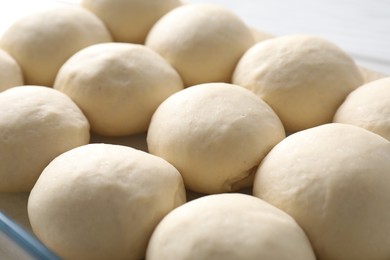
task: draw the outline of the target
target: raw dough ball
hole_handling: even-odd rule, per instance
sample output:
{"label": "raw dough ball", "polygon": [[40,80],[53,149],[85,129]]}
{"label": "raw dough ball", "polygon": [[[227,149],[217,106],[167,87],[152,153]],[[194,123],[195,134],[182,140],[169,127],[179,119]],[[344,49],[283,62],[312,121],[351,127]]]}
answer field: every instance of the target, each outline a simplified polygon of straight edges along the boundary
{"label": "raw dough ball", "polygon": [[374,81],[379,79],[388,77],[387,75],[381,72],[374,71],[370,69],[368,69],[364,67],[358,66],[360,72],[363,78],[364,84]]}
{"label": "raw dough ball", "polygon": [[256,43],[273,38],[276,37],[266,32],[262,31],[259,30],[255,28],[251,28],[251,31]]}
{"label": "raw dough ball", "polygon": [[349,93],[364,82],[357,67],[351,58],[336,46],[329,42],[315,36],[297,35],[290,35],[267,40],[257,44],[247,51],[239,62],[233,76],[233,83],[244,87],[252,91],[265,100],[275,111],[281,119],[287,132],[294,132],[319,125],[331,122],[335,112]]}
{"label": "raw dough ball", "polygon": [[21,67],[24,74],[26,84],[31,85],[35,85],[52,86],[55,77],[62,64],[72,55],[79,50],[87,46],[98,43],[112,41],[111,36],[101,20],[98,19],[94,14],[79,7],[64,7],[62,8],[56,8],[35,13],[20,19],[13,24],[3,35],[0,41],[0,46],[16,59]]}
{"label": "raw dough ball", "polygon": [[146,37],[152,26],[167,12],[181,4],[180,0],[102,0],[98,1],[94,0],[82,0],[81,5],[94,13],[105,22],[115,41],[137,43],[144,43]]}
{"label": "raw dough ball", "polygon": [[170,211],[185,202],[185,191],[181,176],[175,168],[161,158],[124,146],[104,144],[90,144],[69,151],[54,159],[44,171],[31,192],[28,203],[28,212],[33,231],[46,245],[65,259],[139,259],[144,256],[148,240],[159,221]]}
{"label": "raw dough ball", "polygon": [[84,111],[94,132],[104,135],[115,136],[128,135],[143,132],[147,130],[152,115],[160,103],[173,93],[183,89],[183,83],[178,73],[162,58],[156,53],[145,46],[126,43],[104,43],[88,47],[78,52],[67,61],[60,70],[53,87],[65,93]]}
{"label": "raw dough ball", "polygon": [[58,91],[45,87],[31,86],[13,87],[1,93],[0,95],[0,192],[29,192],[43,170],[49,163],[53,159],[60,154],[75,147],[89,143],[89,125],[87,120],[78,107],[74,104],[70,98]]}
{"label": "raw dough ball", "polygon": [[378,134],[390,141],[390,77],[377,80],[359,87],[351,93],[337,111],[334,118],[334,122],[346,123],[362,127]]}
{"label": "raw dough ball", "polygon": [[191,86],[196,84],[212,82],[230,82],[233,71],[238,61],[245,51],[255,42],[250,29],[234,14],[230,11],[220,6],[208,4],[187,4],[173,10],[164,16],[154,25],[149,34],[146,41],[146,45],[159,53],[173,65],[182,77],[186,86]]}
{"label": "raw dough ball", "polygon": [[171,212],[162,220],[153,233],[147,249],[147,260],[168,260],[175,259],[198,260],[235,260],[239,259],[248,260],[256,260],[260,259],[275,260],[287,259],[312,260],[316,259],[308,239],[303,231],[291,217],[282,211],[263,201],[250,195],[238,194],[221,194],[206,196],[187,203]]}
{"label": "raw dough ball", "polygon": [[296,133],[288,137],[278,144],[264,159],[256,174],[254,185],[254,195],[263,199],[290,214],[304,230],[312,244],[318,258],[322,260],[385,260],[390,259],[390,191],[390,143],[385,139],[364,129],[355,126],[343,124],[327,124]]}
{"label": "raw dough ball", "polygon": [[0,49],[0,92],[12,87],[24,85],[23,79],[23,76],[20,67],[17,63],[9,54],[4,51]]}
{"label": "raw dough ball", "polygon": [[165,159],[174,165],[182,175],[187,188],[193,191],[205,193],[216,193],[232,191],[252,185],[254,170],[270,149],[285,137],[284,129],[279,119],[269,106],[255,95],[241,87],[224,83],[209,83],[191,87],[174,94],[160,105],[153,116],[148,132],[147,140],[149,152]]}

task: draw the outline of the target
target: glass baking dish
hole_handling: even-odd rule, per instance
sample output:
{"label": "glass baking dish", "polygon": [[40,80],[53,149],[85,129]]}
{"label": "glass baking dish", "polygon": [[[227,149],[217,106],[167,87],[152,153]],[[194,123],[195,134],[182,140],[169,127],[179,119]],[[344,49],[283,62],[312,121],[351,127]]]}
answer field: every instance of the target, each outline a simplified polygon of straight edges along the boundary
{"label": "glass baking dish", "polygon": [[57,260],[61,259],[57,256],[33,236],[13,221],[4,213],[0,210],[0,259],[7,260]]}

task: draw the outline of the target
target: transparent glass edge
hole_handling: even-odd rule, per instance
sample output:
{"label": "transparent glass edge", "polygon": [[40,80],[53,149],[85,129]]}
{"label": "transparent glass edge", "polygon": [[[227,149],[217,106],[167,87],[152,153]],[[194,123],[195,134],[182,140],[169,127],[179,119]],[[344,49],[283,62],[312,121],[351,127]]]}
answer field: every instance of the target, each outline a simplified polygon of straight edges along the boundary
{"label": "transparent glass edge", "polygon": [[60,258],[45,246],[41,242],[35,238],[21,227],[11,220],[4,212],[0,211],[0,231],[6,235],[10,239],[14,242],[34,259],[45,260],[60,260]]}

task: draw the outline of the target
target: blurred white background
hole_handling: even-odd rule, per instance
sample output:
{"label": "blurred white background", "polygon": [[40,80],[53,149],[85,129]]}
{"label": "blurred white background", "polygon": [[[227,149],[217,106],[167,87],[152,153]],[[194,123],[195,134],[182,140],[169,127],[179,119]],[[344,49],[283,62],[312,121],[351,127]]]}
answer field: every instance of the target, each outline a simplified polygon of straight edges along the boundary
{"label": "blurred white background", "polygon": [[[292,1],[284,0],[185,0],[186,2],[195,3],[203,2],[220,4],[226,6],[234,11],[249,25],[263,31],[276,35],[283,35],[297,33],[306,33],[321,36],[335,43],[352,56],[359,65],[390,75],[390,0],[373,0],[369,1],[363,0],[296,0]],[[45,8],[67,4],[77,4],[80,0],[0,0],[0,34],[17,18],[28,13]]]}

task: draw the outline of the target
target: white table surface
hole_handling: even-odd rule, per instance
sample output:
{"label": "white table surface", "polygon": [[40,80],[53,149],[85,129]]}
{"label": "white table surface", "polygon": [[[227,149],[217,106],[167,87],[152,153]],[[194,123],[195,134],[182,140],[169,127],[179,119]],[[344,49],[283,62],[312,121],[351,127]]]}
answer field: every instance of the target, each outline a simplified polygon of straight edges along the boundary
{"label": "white table surface", "polygon": [[[276,35],[282,35],[298,33],[306,33],[321,36],[335,43],[352,56],[358,64],[379,72],[390,75],[390,0],[373,0],[369,1],[363,0],[296,0],[292,1],[286,0],[186,0],[186,2],[195,3],[203,2],[220,4],[226,6],[234,11],[249,25],[263,31]],[[28,13],[44,8],[78,2],[78,0],[0,0],[0,35],[16,19]]]}

